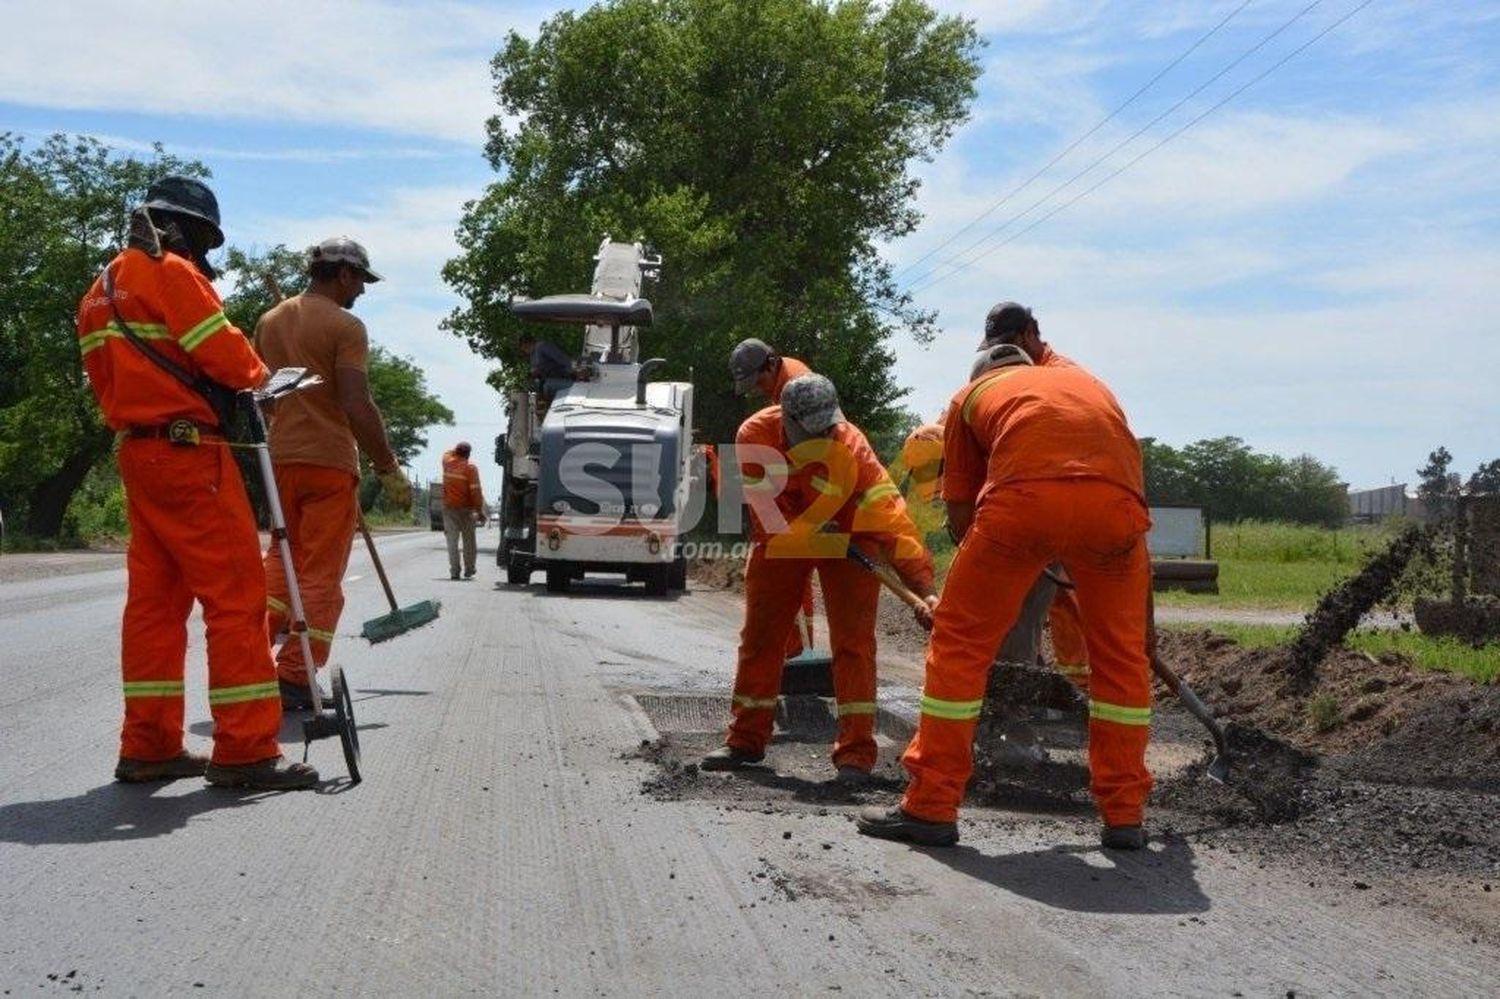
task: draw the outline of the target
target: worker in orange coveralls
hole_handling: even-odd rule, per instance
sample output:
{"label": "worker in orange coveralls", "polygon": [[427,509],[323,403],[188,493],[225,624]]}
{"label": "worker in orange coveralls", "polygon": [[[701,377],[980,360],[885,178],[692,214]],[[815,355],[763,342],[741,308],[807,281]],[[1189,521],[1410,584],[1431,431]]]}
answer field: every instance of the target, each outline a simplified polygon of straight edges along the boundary
{"label": "worker in orange coveralls", "polygon": [[[931,524],[942,484],[943,450],[943,422],[924,424],[913,430],[903,443],[902,462],[913,488],[912,493],[915,502],[912,512],[913,518],[925,532]],[[1088,691],[1088,660],[1077,602],[1070,589],[1060,587],[1055,591],[1048,613],[1054,656],[1053,667],[1084,693]],[[1061,565],[1048,567],[1058,577],[1062,576]]]}
{"label": "worker in orange coveralls", "polygon": [[[771,405],[780,404],[783,388],[793,379],[812,373],[810,367],[799,359],[781,355],[763,341],[755,338],[747,338],[736,345],[731,354],[729,365],[735,393],[741,396],[758,395],[768,399]],[[812,578],[808,575],[801,603],[802,625],[794,620],[785,643],[785,655],[789,660],[799,655],[814,642],[813,618],[815,607]]]}
{"label": "worker in orange coveralls", "polygon": [[784,663],[784,635],[794,620],[806,581],[816,570],[827,601],[839,729],[831,752],[839,781],[856,784],[866,779],[877,758],[874,728],[876,705],[875,623],[879,585],[877,578],[845,556],[851,542],[873,557],[889,560],[912,589],[929,601],[916,613],[920,623],[931,625],[933,568],[899,493],[860,430],[843,417],[832,382],[821,375],[806,375],[789,382],[780,405],[764,408],[746,420],[737,434],[736,449],[752,520],[752,549],[745,577],[746,615],[740,639],[731,721],[724,746],[708,754],[699,765],[704,770],[730,770],[761,762],[771,737]]}
{"label": "worker in orange coveralls", "polygon": [[[134,783],[203,775],[210,784],[264,790],[307,788],[319,780],[313,767],[284,760],[277,737],[282,718],[271,655],[264,631],[264,600],[255,518],[213,405],[142,351],[152,351],[190,381],[207,376],[231,391],[262,385],[270,373],[223,312],[205,253],[223,243],[217,200],[207,186],[191,177],[167,176],[150,185],[146,203],[132,214],[130,240],[82,299],[76,319],[84,368],[108,425],[120,435],[118,458],[131,531],[121,651],[125,712],[116,780]],[[214,742],[211,760],[185,749],[183,734],[187,621],[195,601],[203,605]]]}
{"label": "worker in orange coveralls", "polygon": [[442,456],[443,482],[443,520],[451,580],[460,579],[460,541],[462,545],[463,578],[470,579],[475,575],[477,554],[475,528],[485,520],[484,503],[478,470],[469,460],[472,451],[470,443],[461,441]]}
{"label": "worker in orange coveralls", "polygon": [[[1018,345],[1037,367],[1075,367],[1077,363],[1053,350],[1040,336],[1039,324],[1030,309],[1014,302],[1004,301],[993,306],[987,314],[980,349],[1007,343]],[[1080,689],[1087,692],[1090,670],[1078,599],[1072,589],[1059,585],[1048,611],[1048,623],[1054,651],[1054,667]],[[1054,573],[1065,580],[1066,575],[1059,566],[1053,565]]]}
{"label": "worker in orange coveralls", "polygon": [[1139,447],[1115,398],[1103,384],[1079,367],[1036,367],[1017,345],[998,345],[980,354],[970,383],[953,397],[946,424],[944,492],[954,533],[961,539],[938,609],[928,650],[919,728],[902,759],[912,778],[899,807],[863,810],[858,829],[867,835],[947,846],[958,841],[957,813],[972,766],[972,742],[996,645],[1017,619],[1026,592],[1049,561],[1061,561],[1075,581],[1083,608],[1085,635],[1092,664],[1089,735],[1091,789],[1104,821],[1102,841],[1107,848],[1138,849],[1144,845],[1143,808],[1152,780],[1144,762],[1151,718],[1147,611],[1151,574],[1144,540],[1149,524]]}
{"label": "worker in orange coveralls", "polygon": [[[255,345],[271,368],[304,367],[323,382],[277,402],[270,418],[269,443],[316,669],[325,666],[344,602],[342,588],[358,514],[359,448],[368,456],[388,498],[398,507],[410,507],[410,486],[389,443],[381,413],[371,397],[367,372],[368,341],[364,324],[348,311],[369,283],[379,280],[362,245],[345,237],[335,237],[313,246],[308,252],[309,286],[305,292],[279,303],[261,317],[255,331]],[[276,657],[283,708],[309,711],[313,704],[298,636],[287,634]],[[290,608],[280,548],[273,542],[264,559],[269,631],[274,641],[289,627]],[[319,690],[324,703],[332,703],[327,693]]]}

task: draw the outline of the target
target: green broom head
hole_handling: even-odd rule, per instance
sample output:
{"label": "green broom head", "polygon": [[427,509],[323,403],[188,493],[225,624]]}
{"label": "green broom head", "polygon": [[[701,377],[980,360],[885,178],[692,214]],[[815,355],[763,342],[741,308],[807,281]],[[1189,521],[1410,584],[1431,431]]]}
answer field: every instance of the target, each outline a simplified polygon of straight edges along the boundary
{"label": "green broom head", "polygon": [[440,603],[428,600],[405,607],[364,623],[362,632],[363,636],[373,644],[392,638],[438,619]]}

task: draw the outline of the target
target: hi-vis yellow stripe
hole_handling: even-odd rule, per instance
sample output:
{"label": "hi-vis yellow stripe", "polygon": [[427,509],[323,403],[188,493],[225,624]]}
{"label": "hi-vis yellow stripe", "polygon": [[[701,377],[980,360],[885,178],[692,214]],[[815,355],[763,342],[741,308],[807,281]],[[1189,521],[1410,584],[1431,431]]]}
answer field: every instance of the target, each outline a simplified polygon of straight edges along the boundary
{"label": "hi-vis yellow stripe", "polygon": [[973,409],[985,392],[1001,379],[1014,374],[1022,368],[1016,367],[1008,367],[998,371],[974,385],[966,397],[961,409],[961,418],[966,424],[970,422]]}
{"label": "hi-vis yellow stripe", "polygon": [[751,709],[775,709],[778,704],[778,698],[774,697],[768,698],[755,698],[744,695],[735,695],[732,701],[735,705]]}
{"label": "hi-vis yellow stripe", "polygon": [[876,713],[876,702],[848,702],[837,704],[837,714],[839,718],[851,715],[872,715]]}
{"label": "hi-vis yellow stripe", "polygon": [[947,701],[923,694],[920,707],[923,714],[947,720],[965,721],[979,718],[984,699],[968,701]]}
{"label": "hi-vis yellow stripe", "polygon": [[314,628],[309,625],[307,629],[310,638],[314,640],[318,640],[330,643],[334,640],[335,633],[331,631]]}
{"label": "hi-vis yellow stripe", "polygon": [[1125,725],[1148,726],[1151,720],[1152,710],[1148,707],[1129,707],[1091,700],[1089,713],[1091,718]]}
{"label": "hi-vis yellow stripe", "polygon": [[[101,346],[109,339],[123,339],[124,335],[118,322],[112,321],[103,328],[79,336],[80,353],[85,355]],[[172,339],[165,325],[133,322],[127,324],[128,328],[139,337],[146,340],[167,340]]]}
{"label": "hi-vis yellow stripe", "polygon": [[125,698],[151,697],[167,697],[182,696],[184,692],[184,683],[180,681],[136,681],[123,683]]}
{"label": "hi-vis yellow stripe", "polygon": [[268,609],[281,614],[285,614],[289,612],[289,608],[286,603],[274,597],[268,595],[267,600]]}
{"label": "hi-vis yellow stripe", "polygon": [[190,352],[194,350],[211,336],[230,325],[222,311],[217,311],[183,334],[179,341],[180,346],[185,350]]}
{"label": "hi-vis yellow stripe", "polygon": [[820,476],[813,476],[811,479],[811,485],[819,492],[826,495],[839,496],[843,496],[843,491],[839,486]]}
{"label": "hi-vis yellow stripe", "polygon": [[875,483],[864,492],[859,502],[862,507],[867,507],[875,504],[888,497],[900,495],[899,489],[888,480]]}
{"label": "hi-vis yellow stripe", "polygon": [[239,703],[255,700],[279,697],[279,689],[277,681],[214,689],[210,689],[208,698],[211,705],[219,705]]}

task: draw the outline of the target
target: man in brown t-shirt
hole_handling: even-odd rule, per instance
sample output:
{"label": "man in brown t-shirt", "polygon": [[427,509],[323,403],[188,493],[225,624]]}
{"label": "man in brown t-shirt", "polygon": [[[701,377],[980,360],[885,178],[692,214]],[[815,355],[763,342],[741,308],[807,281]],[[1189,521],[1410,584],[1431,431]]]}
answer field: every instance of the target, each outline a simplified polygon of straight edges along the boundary
{"label": "man in brown t-shirt", "polygon": [[[343,604],[342,587],[358,512],[359,455],[356,445],[369,457],[387,495],[399,506],[410,505],[410,487],[389,444],[381,413],[371,397],[366,367],[368,343],[364,324],[348,311],[369,282],[381,280],[370,268],[366,250],[351,239],[340,237],[322,241],[308,251],[309,289],[275,306],[256,323],[255,345],[270,368],[304,367],[323,382],[278,401],[270,418],[270,449],[316,665],[320,669],[326,662]],[[310,708],[311,699],[299,641],[288,634],[276,657],[283,706],[293,710]],[[265,557],[269,630],[273,641],[287,629],[291,611],[279,548],[273,542]]]}

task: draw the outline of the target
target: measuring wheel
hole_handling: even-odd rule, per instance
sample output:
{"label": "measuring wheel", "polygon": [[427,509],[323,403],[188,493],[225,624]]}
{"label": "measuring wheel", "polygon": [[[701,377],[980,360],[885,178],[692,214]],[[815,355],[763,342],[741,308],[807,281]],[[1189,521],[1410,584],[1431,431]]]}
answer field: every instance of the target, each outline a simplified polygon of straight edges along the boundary
{"label": "measuring wheel", "polygon": [[332,708],[326,706],[318,715],[303,721],[304,743],[335,736],[340,740],[351,784],[359,784],[362,779],[360,771],[360,750],[356,723],[349,689],[341,667],[329,666]]}

